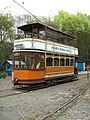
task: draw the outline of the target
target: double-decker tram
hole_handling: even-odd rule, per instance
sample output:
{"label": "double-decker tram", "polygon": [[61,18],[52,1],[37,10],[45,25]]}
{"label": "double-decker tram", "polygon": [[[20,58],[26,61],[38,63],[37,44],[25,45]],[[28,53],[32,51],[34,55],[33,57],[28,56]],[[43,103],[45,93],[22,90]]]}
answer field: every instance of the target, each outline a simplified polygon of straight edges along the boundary
{"label": "double-decker tram", "polygon": [[13,82],[14,86],[18,86],[17,85],[21,86],[25,86],[30,87],[30,85],[35,84],[43,83],[48,84],[53,84],[53,83],[61,81],[62,79],[65,80],[72,79],[76,77],[77,75],[77,71],[75,65],[76,60],[78,56],[78,49],[72,46],[70,46],[62,43],[66,42],[64,41],[73,40],[74,38],[74,37],[63,32],[55,29],[42,23],[37,22],[25,25],[24,25],[17,28],[22,31],[22,36],[19,37],[19,39],[14,40],[13,62]]}

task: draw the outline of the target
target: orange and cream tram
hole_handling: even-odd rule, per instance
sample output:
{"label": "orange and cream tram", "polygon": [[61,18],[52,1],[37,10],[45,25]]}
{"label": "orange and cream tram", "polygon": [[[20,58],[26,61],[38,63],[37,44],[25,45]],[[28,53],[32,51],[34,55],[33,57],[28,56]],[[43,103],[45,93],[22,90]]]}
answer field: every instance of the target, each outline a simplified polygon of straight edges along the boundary
{"label": "orange and cream tram", "polygon": [[37,23],[33,23],[26,25],[25,25],[18,27],[18,29],[23,31],[23,35],[18,39],[14,40],[13,62],[13,83],[16,87],[17,85],[22,86],[30,86],[31,84],[42,83],[53,83],[58,82],[63,79],[64,80],[66,80],[74,78],[77,76],[77,72],[75,66],[75,62],[77,58],[78,54],[78,49],[74,47],[67,45],[63,44],[64,41],[73,40],[74,38],[74,37],[65,33],[55,29],[42,23],[36,22]]}

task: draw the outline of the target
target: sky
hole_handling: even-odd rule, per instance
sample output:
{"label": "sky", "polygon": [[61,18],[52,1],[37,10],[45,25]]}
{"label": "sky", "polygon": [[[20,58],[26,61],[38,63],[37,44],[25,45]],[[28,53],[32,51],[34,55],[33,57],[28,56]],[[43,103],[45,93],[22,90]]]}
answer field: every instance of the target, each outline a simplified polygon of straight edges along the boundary
{"label": "sky", "polygon": [[[76,14],[78,12],[85,14],[90,15],[90,0],[14,0],[16,1],[29,11],[33,14],[37,16],[48,16],[53,17],[53,16],[58,14],[59,13],[57,12],[62,10],[68,12],[72,14]],[[0,13],[2,12],[7,13],[11,13],[15,15],[28,14],[28,13],[24,10],[12,0],[0,0]]]}

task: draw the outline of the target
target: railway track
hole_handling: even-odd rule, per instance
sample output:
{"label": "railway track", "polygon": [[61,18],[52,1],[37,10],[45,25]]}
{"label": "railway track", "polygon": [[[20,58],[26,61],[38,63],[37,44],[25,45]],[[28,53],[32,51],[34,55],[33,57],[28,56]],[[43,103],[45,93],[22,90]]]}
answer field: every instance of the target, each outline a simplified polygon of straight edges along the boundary
{"label": "railway track", "polygon": [[4,91],[13,90],[15,89],[13,88],[9,89],[0,90],[0,93]]}
{"label": "railway track", "polygon": [[19,89],[13,88],[9,89],[1,90],[0,93],[0,98],[2,98],[15,95],[21,94],[29,92],[29,90],[25,89],[17,88]]}
{"label": "railway track", "polygon": [[78,94],[77,94],[74,96],[64,104],[59,108],[52,112],[42,117],[40,120],[50,120],[53,119],[51,120],[55,119],[53,120],[57,119],[58,116],[65,111],[70,107],[73,106],[74,103],[76,103],[80,96],[90,87],[90,83],[87,84],[82,88],[81,89]]}
{"label": "railway track", "polygon": [[0,98],[2,98],[10,96],[17,95],[23,93],[21,91],[17,91],[14,89],[7,89],[9,90],[0,91]]}

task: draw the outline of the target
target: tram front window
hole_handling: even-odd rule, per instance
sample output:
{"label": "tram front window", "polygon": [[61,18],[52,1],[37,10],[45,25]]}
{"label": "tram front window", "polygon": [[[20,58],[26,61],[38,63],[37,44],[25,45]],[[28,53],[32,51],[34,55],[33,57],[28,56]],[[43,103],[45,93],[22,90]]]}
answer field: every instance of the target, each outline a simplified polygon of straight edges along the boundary
{"label": "tram front window", "polygon": [[19,53],[21,52],[17,52],[13,54],[14,56],[14,62],[13,60],[14,66],[12,67],[17,68],[27,68],[28,63],[27,65],[28,61],[28,57],[26,53],[23,52]]}
{"label": "tram front window", "polygon": [[28,66],[28,53],[26,52],[21,52],[20,57],[20,68],[27,68]]}
{"label": "tram front window", "polygon": [[19,68],[20,66],[20,53],[14,53],[13,52],[14,58],[13,65],[14,63],[13,67],[15,68]]}
{"label": "tram front window", "polygon": [[24,69],[22,68],[26,69],[24,68],[33,69],[44,69],[45,67],[45,54],[41,53],[37,53],[25,52],[21,52],[19,53],[14,53],[14,68],[19,68]]}

